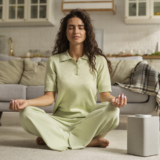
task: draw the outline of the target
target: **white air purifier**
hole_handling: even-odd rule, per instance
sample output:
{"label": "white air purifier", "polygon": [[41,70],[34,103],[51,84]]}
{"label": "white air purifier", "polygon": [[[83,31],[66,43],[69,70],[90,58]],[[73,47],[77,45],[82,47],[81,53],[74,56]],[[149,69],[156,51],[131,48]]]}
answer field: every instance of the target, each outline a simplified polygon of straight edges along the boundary
{"label": "white air purifier", "polygon": [[127,116],[127,154],[129,154],[141,156],[149,156],[158,155],[159,153],[159,117],[157,116],[145,115],[141,114],[137,114],[132,116]]}

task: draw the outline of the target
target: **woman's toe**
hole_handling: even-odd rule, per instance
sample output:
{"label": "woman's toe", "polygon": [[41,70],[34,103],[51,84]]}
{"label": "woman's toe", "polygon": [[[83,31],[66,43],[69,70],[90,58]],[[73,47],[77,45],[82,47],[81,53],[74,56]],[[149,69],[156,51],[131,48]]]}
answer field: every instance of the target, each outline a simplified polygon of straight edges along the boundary
{"label": "woman's toe", "polygon": [[41,137],[37,137],[36,139],[36,143],[39,145],[45,145],[46,144]]}

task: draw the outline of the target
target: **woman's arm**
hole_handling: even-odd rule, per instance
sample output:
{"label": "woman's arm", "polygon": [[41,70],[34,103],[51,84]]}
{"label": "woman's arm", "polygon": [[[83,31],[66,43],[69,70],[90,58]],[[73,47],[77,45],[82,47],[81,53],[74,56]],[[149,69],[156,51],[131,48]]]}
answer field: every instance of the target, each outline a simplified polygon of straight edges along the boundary
{"label": "woman's arm", "polygon": [[55,99],[55,96],[56,92],[50,91],[46,91],[44,95],[34,99],[28,99],[29,105],[32,106],[42,107],[52,105]]}
{"label": "woman's arm", "polygon": [[107,101],[110,102],[112,101],[112,98],[116,98],[109,93],[111,92],[102,92],[98,94],[100,95],[100,101],[103,102]]}

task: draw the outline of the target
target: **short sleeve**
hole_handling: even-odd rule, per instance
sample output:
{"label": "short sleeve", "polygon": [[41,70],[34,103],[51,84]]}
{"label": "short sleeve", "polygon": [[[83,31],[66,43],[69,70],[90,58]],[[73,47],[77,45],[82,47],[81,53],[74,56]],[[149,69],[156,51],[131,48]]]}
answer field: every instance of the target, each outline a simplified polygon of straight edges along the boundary
{"label": "short sleeve", "polygon": [[57,77],[54,65],[53,59],[50,59],[54,57],[50,57],[47,62],[45,75],[44,86],[44,92],[47,91],[57,91]]}
{"label": "short sleeve", "polygon": [[106,59],[105,58],[101,56],[100,60],[99,65],[97,76],[97,85],[98,91],[99,93],[104,92],[112,92],[111,85],[110,75]]}

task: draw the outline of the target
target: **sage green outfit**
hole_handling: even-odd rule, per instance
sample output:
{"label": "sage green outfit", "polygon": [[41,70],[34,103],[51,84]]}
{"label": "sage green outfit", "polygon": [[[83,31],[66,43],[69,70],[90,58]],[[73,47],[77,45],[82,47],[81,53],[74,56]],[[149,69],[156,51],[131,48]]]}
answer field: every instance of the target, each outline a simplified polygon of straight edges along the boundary
{"label": "sage green outfit", "polygon": [[25,131],[37,136],[42,137],[48,147],[53,150],[62,151],[69,149],[78,149],[85,148],[91,141],[95,136],[105,137],[109,131],[113,130],[118,126],[119,122],[119,117],[120,109],[112,105],[111,102],[102,102],[98,104],[96,103],[97,99],[97,89],[99,93],[104,92],[111,92],[111,84],[109,72],[106,59],[102,55],[97,55],[95,59],[97,72],[93,73],[89,64],[89,60],[86,54],[81,57],[77,61],[69,55],[68,50],[63,53],[54,55],[49,58],[47,63],[45,79],[44,84],[44,91],[53,91],[57,92],[57,96],[53,111],[53,115],[47,114],[44,110],[34,106],[29,106],[19,112],[20,122]]}

